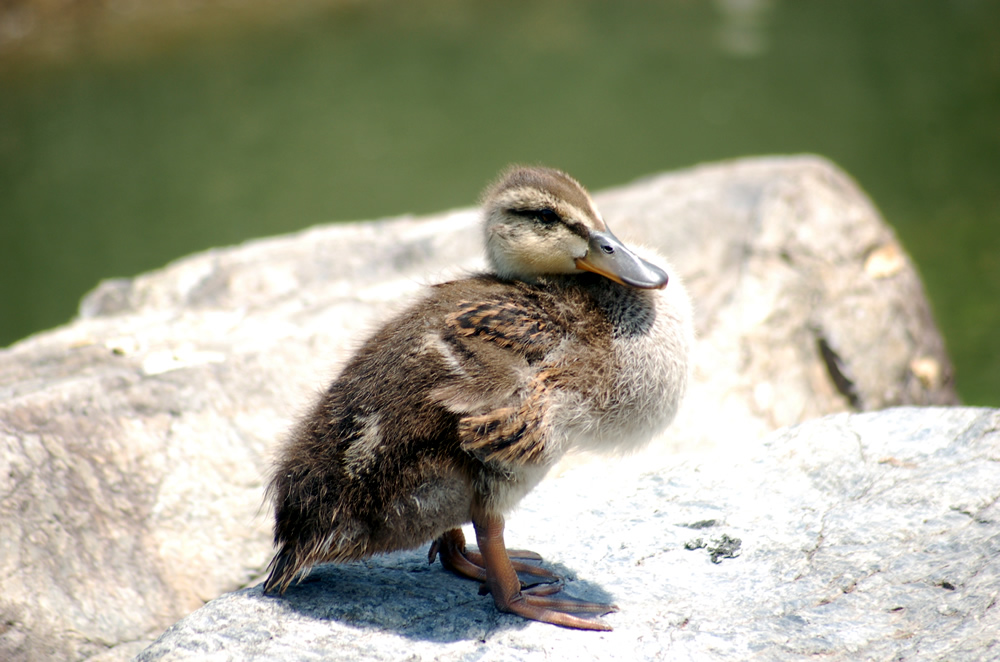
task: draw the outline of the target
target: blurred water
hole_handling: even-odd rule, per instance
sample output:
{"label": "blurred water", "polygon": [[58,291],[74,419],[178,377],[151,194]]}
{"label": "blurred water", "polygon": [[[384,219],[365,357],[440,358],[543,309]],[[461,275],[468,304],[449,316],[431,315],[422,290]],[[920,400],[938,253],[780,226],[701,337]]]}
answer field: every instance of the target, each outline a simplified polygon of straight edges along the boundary
{"label": "blurred water", "polygon": [[0,345],[70,319],[81,296],[103,278],[137,274],[195,250],[331,221],[430,211],[473,203],[481,187],[507,162],[542,162],[567,169],[592,189],[622,183],[638,176],[706,161],[755,154],[814,152],[830,157],[857,178],[885,213],[920,267],[958,369],[958,388],[968,403],[1000,405],[1000,188],[1000,2],[847,0],[835,3],[722,0],[713,3],[625,1],[383,2],[371,0],[309,11],[265,26],[207,30],[141,47],[143,35],[131,34],[129,51],[110,48],[60,64],[0,61]]}

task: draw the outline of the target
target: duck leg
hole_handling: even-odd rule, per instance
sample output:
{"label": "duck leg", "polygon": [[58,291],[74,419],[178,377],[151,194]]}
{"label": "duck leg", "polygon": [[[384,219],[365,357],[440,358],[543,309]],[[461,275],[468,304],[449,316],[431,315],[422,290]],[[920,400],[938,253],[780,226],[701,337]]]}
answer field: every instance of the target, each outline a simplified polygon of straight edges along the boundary
{"label": "duck leg", "polygon": [[603,623],[573,615],[577,613],[587,613],[604,614],[618,610],[614,605],[594,603],[567,598],[557,598],[544,594],[532,593],[530,589],[522,590],[521,584],[506,550],[503,538],[504,522],[502,516],[481,514],[472,516],[486,577],[485,581],[499,611],[517,614],[525,618],[570,628],[609,631],[611,627]]}
{"label": "duck leg", "polygon": [[[433,563],[434,559],[439,556],[444,567],[455,574],[481,582],[486,582],[487,575],[482,554],[478,552],[467,550],[465,538],[461,529],[456,528],[447,531],[432,543],[428,555],[428,563]],[[519,560],[541,560],[541,555],[527,550],[507,550],[508,557],[517,560],[511,561],[512,568],[518,573],[522,588],[542,584],[550,584],[561,581],[560,577],[554,573],[541,567],[522,562]],[[529,581],[520,575],[525,575],[537,578],[542,581]],[[557,586],[552,592],[559,590]]]}

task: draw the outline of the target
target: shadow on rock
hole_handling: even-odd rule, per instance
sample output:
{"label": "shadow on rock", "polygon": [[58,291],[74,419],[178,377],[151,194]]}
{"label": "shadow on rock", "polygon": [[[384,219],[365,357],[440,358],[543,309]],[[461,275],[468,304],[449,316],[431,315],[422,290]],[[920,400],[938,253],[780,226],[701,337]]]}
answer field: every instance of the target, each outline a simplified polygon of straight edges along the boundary
{"label": "shadow on rock", "polygon": [[[246,590],[245,597],[268,602],[281,602],[288,609],[310,619],[335,621],[351,627],[380,629],[413,639],[442,642],[482,639],[487,631],[495,629],[523,629],[529,622],[519,617],[498,612],[489,594],[482,594],[477,583],[456,576],[443,569],[438,563],[428,564],[424,553],[415,551],[346,564],[328,564],[315,567],[300,583],[294,584],[281,596],[264,595],[260,585]],[[561,594],[582,600],[603,603],[614,603],[613,596],[597,584],[576,579],[576,573],[561,564],[542,562],[541,566],[564,577],[565,587]]]}

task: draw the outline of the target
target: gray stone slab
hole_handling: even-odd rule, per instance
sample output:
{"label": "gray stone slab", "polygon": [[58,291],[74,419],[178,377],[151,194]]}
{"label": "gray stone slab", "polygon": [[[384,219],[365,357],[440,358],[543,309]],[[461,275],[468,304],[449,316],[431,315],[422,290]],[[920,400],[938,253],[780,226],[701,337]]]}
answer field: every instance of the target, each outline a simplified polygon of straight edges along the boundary
{"label": "gray stone slab", "polygon": [[[273,447],[373,325],[410,300],[423,286],[482,267],[477,212],[470,210],[325,227],[193,255],[136,278],[103,283],[83,301],[78,320],[0,351],[0,660],[125,660],[169,625],[213,598],[252,582],[270,558],[270,526],[261,498]],[[950,366],[915,269],[869,200],[844,173],[818,157],[746,159],[660,175],[595,196],[618,237],[645,242],[671,258],[695,300],[699,336],[692,387],[676,423],[643,457],[647,465],[664,461],[680,448],[743,448],[775,428],[837,411],[956,402]],[[629,487],[608,482],[608,493]]]}
{"label": "gray stone slab", "polygon": [[[419,552],[395,554],[367,562],[321,567],[283,598],[264,597],[257,586],[223,596],[177,623],[136,659],[140,662],[187,660],[425,660],[430,661],[588,659],[613,660],[994,660],[1000,651],[1000,410],[949,408],[898,408],[870,414],[835,415],[776,432],[745,453],[678,457],[656,471],[639,472],[629,485],[603,483],[600,463],[579,467],[537,489],[510,520],[508,542],[542,552],[548,566],[571,576],[566,590],[579,598],[616,600],[621,611],[604,618],[616,629],[609,633],[572,631],[497,613],[489,596],[478,596],[474,583],[451,576]],[[738,553],[712,559],[711,549],[724,537],[740,541]]]}

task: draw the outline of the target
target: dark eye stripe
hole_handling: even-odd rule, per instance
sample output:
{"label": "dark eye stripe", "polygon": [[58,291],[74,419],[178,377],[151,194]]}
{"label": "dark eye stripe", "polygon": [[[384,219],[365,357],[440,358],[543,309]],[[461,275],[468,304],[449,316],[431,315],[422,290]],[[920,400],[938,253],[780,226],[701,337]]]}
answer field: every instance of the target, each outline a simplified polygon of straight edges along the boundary
{"label": "dark eye stripe", "polygon": [[513,208],[508,211],[516,215],[537,220],[547,225],[555,224],[562,221],[560,215],[551,208]]}
{"label": "dark eye stripe", "polygon": [[569,220],[564,219],[559,213],[548,207],[536,208],[538,207],[525,207],[521,208],[509,208],[508,212],[515,215],[536,220],[544,226],[549,227],[553,226],[558,223],[565,225],[570,231],[584,238],[589,237],[589,230],[584,224],[577,221]]}
{"label": "dark eye stripe", "polygon": [[560,219],[559,215],[553,210],[548,207],[522,207],[510,209],[510,213],[527,218],[532,218],[549,223],[554,223]]}
{"label": "dark eye stripe", "polygon": [[561,220],[560,216],[553,210],[548,208],[544,208],[536,211],[536,217],[545,224],[552,224],[558,222]]}

